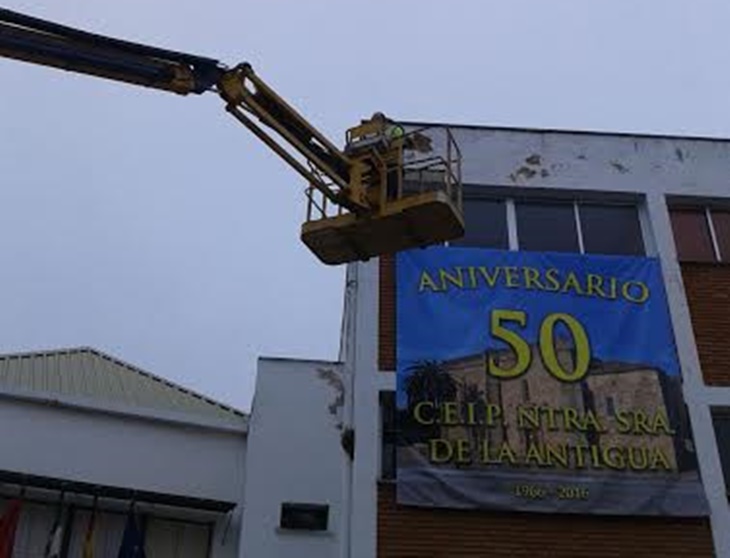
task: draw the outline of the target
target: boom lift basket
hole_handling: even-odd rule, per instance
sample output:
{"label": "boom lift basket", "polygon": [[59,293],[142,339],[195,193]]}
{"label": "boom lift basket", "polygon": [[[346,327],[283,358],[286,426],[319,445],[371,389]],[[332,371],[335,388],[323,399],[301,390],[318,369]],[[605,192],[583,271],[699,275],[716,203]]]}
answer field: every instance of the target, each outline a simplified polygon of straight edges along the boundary
{"label": "boom lift basket", "polygon": [[[351,212],[327,200],[318,189],[311,186],[306,190],[307,202],[306,221],[302,224],[301,239],[324,264],[335,265],[395,253],[399,251],[443,243],[464,236],[464,225],[462,207],[461,153],[450,129],[445,127],[428,127],[410,131],[394,141],[380,153],[370,145],[360,154],[354,153],[352,158],[361,159],[363,167],[369,169],[362,177],[362,183],[369,210],[361,212]],[[348,131],[348,144],[353,132],[362,132],[366,125]]]}

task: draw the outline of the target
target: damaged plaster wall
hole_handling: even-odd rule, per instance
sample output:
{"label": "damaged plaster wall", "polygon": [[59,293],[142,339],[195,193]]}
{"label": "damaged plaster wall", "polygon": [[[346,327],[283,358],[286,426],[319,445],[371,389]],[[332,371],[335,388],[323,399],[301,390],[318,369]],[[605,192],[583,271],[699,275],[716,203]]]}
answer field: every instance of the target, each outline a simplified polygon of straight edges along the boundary
{"label": "damaged plaster wall", "polygon": [[575,190],[600,190],[610,192],[635,192],[655,189],[671,195],[710,196],[724,196],[728,187],[718,178],[726,175],[730,164],[730,141],[631,135],[604,135],[589,133],[451,127],[463,157],[463,183],[511,187],[552,188]]}
{"label": "damaged plaster wall", "polygon": [[[338,556],[342,517],[342,468],[346,457],[341,444],[344,397],[341,363],[269,358],[261,358],[258,365],[256,393],[249,424],[249,448],[246,479],[246,509],[244,513],[243,542],[244,556],[297,556],[301,558],[325,558]],[[286,502],[329,505],[329,526],[326,532],[296,532],[279,529],[281,504]]]}

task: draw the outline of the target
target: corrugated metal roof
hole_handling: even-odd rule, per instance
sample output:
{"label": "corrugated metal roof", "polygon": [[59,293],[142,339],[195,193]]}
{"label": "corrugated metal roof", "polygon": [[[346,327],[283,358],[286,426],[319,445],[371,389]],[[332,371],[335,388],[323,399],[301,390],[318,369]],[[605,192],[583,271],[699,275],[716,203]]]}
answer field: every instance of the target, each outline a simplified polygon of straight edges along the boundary
{"label": "corrugated metal roof", "polygon": [[92,348],[78,348],[0,355],[0,386],[14,391],[33,392],[78,398],[91,399],[100,404],[106,403],[136,408],[179,413],[228,422],[245,423],[246,417],[244,413],[203,396]]}

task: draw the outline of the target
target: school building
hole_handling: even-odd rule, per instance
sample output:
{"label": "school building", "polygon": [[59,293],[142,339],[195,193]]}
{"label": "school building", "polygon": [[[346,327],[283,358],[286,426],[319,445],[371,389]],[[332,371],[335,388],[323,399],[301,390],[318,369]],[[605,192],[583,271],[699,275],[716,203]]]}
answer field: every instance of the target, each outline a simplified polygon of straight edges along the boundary
{"label": "school building", "polygon": [[[727,487],[730,480],[730,217],[730,142],[724,139],[440,125],[451,132],[461,152],[466,235],[455,246],[525,252],[653,257],[659,260],[681,377],[669,386],[653,369],[596,360],[589,386],[603,415],[631,393],[652,392],[667,406],[686,404],[690,444],[660,434],[654,443],[673,458],[672,467],[679,469],[689,453],[696,462],[707,507],[706,514],[557,513],[413,506],[397,502],[399,422],[395,396],[399,336],[396,293],[398,289],[395,255],[347,265],[340,353],[334,362],[261,357],[252,409],[249,414],[224,406],[94,349],[71,349],[0,356],[0,426],[4,446],[0,456],[0,492],[6,504],[22,495],[24,506],[17,532],[15,556],[39,556],[60,509],[65,523],[63,556],[79,556],[92,511],[97,510],[96,556],[116,556],[130,509],[134,509],[145,532],[147,556],[197,558],[252,557],[383,558],[515,556],[600,557],[633,556],[730,557],[730,512]],[[452,372],[482,391],[490,389],[477,355],[450,361]],[[537,362],[522,383],[503,388],[501,397],[515,406],[535,400],[538,387],[530,382],[543,366]],[[546,395],[557,405],[578,393],[572,388]],[[507,429],[489,435],[517,437]]]}

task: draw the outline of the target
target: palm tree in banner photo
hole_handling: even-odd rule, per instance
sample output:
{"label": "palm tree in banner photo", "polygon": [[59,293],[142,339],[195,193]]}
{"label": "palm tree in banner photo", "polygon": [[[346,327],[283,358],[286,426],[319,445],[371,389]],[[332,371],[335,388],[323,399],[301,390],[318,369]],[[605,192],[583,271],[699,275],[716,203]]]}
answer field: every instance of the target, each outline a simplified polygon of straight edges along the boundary
{"label": "palm tree in banner photo", "polygon": [[444,402],[455,401],[457,392],[457,385],[454,379],[443,366],[440,361],[432,360],[422,360],[406,368],[407,375],[404,385],[408,403],[409,429],[416,439],[430,438],[438,434],[439,429],[437,425],[428,426],[419,424],[412,418],[415,406],[422,401],[432,402],[438,410]]}
{"label": "palm tree in banner photo", "polygon": [[444,368],[440,361],[432,360],[422,360],[406,368],[405,390],[407,395],[409,409],[412,409],[419,401],[429,401],[438,406],[447,401],[454,401],[457,391],[457,385],[453,378]]}

